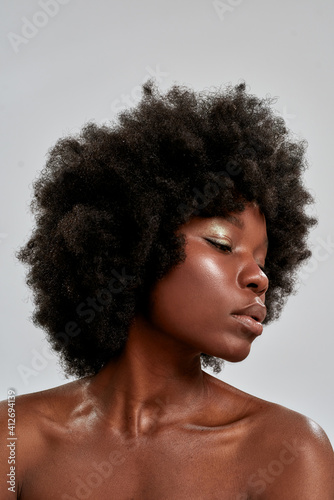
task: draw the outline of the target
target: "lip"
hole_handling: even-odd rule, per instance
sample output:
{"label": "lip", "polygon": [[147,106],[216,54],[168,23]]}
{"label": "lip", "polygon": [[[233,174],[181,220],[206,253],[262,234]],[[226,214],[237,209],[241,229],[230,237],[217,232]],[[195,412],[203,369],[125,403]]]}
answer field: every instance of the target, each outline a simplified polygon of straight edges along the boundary
{"label": "lip", "polygon": [[257,322],[262,323],[266,317],[267,311],[266,307],[262,301],[258,298],[256,301],[246,306],[245,307],[235,311],[233,311],[232,315],[234,315],[247,316],[252,318]]}
{"label": "lip", "polygon": [[263,327],[262,323],[266,317],[267,311],[266,307],[259,297],[257,297],[254,302],[244,307],[239,310],[233,312],[231,315],[241,323],[247,327],[250,331],[256,335],[260,335],[263,331]]}
{"label": "lip", "polygon": [[259,322],[252,318],[251,316],[245,315],[232,314],[232,318],[233,317],[238,321],[248,328],[251,332],[257,336],[262,334],[263,329],[263,325]]}

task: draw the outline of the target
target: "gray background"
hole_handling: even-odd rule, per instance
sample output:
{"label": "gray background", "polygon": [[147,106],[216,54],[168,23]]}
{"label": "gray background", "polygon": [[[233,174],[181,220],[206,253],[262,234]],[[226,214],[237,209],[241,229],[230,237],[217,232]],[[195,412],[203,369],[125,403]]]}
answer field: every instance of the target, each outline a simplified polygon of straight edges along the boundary
{"label": "gray background", "polygon": [[334,270],[332,170],[332,130],[334,74],[332,63],[334,4],[329,0],[306,1],[230,0],[215,3],[211,0],[113,1],[45,0],[43,9],[43,0],[1,0],[1,47],[3,70],[1,81],[1,109],[2,123],[1,140],[0,282],[1,332],[0,399],[6,399],[7,388],[14,387],[19,395],[67,383],[54,355],[50,352],[42,330],[35,328],[29,319],[33,310],[32,294],[25,284],[25,268],[14,258],[14,253],[28,238],[34,223],[29,207],[33,181],[44,164],[46,152],[61,135],[77,132],[86,121],[92,119],[99,123],[114,118],[118,110],[138,102],[140,84],[150,76],[155,76],[161,88],[166,90],[173,82],[188,85],[198,90],[229,83],[235,84],[244,78],[250,91],[259,96],[277,96],[276,108],[296,135],[308,140],[309,169],[305,175],[305,183],[315,197],[316,205],[310,212],[319,216],[319,223],[309,237],[315,254],[301,271],[298,294],[290,298],[279,321],[265,328],[262,336],[253,343],[251,354],[244,362],[236,364],[227,363],[219,378],[245,391],[307,415],[319,423],[334,443],[333,394],[333,284]]}

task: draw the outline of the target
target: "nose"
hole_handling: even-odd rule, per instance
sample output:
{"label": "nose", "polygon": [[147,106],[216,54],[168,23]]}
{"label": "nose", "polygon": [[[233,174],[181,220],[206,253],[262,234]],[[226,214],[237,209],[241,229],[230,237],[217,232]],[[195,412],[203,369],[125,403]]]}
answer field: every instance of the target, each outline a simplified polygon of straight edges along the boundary
{"label": "nose", "polygon": [[261,295],[265,293],[268,289],[269,285],[269,281],[267,276],[261,268],[253,261],[252,263],[248,263],[241,271],[238,276],[239,284],[242,288],[247,287],[252,288],[257,295]]}

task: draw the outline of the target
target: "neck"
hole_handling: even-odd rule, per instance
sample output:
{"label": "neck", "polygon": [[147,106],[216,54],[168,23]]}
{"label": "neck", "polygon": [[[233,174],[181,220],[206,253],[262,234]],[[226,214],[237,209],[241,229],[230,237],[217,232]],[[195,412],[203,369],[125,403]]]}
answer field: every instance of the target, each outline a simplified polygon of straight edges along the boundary
{"label": "neck", "polygon": [[108,363],[93,379],[93,384],[95,395],[103,406],[104,410],[120,430],[125,430],[132,435],[137,435],[147,431],[148,427],[155,426],[160,422],[174,421],[185,418],[198,407],[203,405],[204,398],[207,394],[206,373],[202,371],[200,361],[200,353],[189,350],[188,346],[183,345],[151,328],[143,317],[137,317],[130,328],[127,342],[122,352]]}

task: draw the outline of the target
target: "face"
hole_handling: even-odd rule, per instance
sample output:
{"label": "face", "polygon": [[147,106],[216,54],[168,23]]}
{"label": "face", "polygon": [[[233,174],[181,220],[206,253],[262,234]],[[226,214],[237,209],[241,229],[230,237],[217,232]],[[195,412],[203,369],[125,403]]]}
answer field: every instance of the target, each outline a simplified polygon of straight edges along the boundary
{"label": "face", "polygon": [[264,265],[267,251],[267,238],[265,218],[256,205],[248,204],[243,212],[230,214],[227,218],[220,217],[208,218],[195,217],[179,228],[178,233],[184,234],[186,239],[186,260],[177,266],[156,284],[151,294],[150,309],[150,320],[153,327],[182,347],[196,353],[205,353],[233,362],[243,360],[249,353],[252,342],[262,331],[262,325],[251,316],[263,321],[265,314],[265,296],[268,286],[268,279],[262,269]]}

